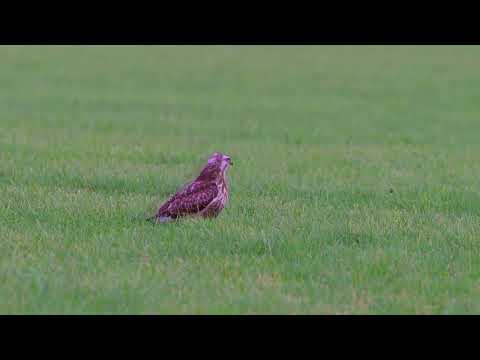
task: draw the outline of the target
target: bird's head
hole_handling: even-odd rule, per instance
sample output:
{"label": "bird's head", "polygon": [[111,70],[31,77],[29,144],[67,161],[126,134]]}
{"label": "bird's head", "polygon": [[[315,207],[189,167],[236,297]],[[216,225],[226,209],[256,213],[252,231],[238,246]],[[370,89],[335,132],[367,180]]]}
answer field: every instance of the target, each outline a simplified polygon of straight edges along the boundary
{"label": "bird's head", "polygon": [[226,171],[233,163],[230,156],[219,152],[214,152],[210,157],[208,161],[209,166],[210,165],[214,165],[218,167],[219,167],[222,172]]}
{"label": "bird's head", "polygon": [[197,179],[199,181],[211,181],[216,180],[220,177],[224,178],[226,171],[233,163],[230,156],[219,152],[215,152],[210,156],[206,165],[201,172]]}

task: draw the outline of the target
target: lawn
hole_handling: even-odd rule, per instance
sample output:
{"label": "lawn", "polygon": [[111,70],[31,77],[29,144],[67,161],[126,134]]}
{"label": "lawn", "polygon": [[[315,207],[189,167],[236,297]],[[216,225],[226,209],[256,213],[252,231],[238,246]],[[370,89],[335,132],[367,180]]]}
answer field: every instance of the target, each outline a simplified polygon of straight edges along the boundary
{"label": "lawn", "polygon": [[[0,314],[449,314],[480,313],[480,47],[466,46],[68,46],[0,46]],[[156,226],[144,221],[165,198],[194,177],[214,150],[230,154],[235,165],[229,170],[230,204],[216,220],[192,220]]]}

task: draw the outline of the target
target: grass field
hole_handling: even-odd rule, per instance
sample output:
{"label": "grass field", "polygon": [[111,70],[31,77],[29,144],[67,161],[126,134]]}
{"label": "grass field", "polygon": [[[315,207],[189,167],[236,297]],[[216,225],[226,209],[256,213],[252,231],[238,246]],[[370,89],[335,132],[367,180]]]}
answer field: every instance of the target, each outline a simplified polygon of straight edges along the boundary
{"label": "grass field", "polygon": [[[2,47],[0,54],[0,313],[241,314],[447,314],[480,313],[480,47],[382,46],[309,46],[47,47]],[[231,154],[234,164],[229,173],[231,196],[228,208],[215,221],[187,221],[155,227],[144,221],[166,197],[195,176],[210,152],[221,151]]]}

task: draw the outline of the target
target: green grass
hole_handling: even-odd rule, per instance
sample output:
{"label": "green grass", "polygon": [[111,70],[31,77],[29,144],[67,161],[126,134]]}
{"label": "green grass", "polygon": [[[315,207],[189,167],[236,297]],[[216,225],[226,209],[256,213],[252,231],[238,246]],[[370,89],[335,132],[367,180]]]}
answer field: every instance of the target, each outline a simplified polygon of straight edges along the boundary
{"label": "green grass", "polygon": [[[447,314],[480,313],[480,70],[480,47],[446,46],[334,46],[302,47],[298,46],[60,47],[4,47],[0,47],[0,313],[116,313],[273,314]],[[231,193],[229,207],[214,221],[191,220],[157,227],[143,221],[167,196],[193,177],[213,150],[229,153],[235,162],[229,174]]]}

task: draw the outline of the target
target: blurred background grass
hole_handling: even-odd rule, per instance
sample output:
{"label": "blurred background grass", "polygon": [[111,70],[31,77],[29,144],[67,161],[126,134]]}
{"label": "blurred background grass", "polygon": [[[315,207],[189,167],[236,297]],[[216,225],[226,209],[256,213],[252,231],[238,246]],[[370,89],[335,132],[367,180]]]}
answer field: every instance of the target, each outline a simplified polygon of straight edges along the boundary
{"label": "blurred background grass", "polygon": [[[425,313],[478,312],[478,239],[480,204],[478,176],[480,165],[478,138],[480,105],[478,98],[480,47],[472,46],[4,46],[0,48],[0,194],[4,205],[0,211],[0,271],[4,285],[0,290],[0,312],[72,312],[319,313]],[[230,173],[232,193],[230,206],[216,222],[186,222],[177,226],[149,227],[141,221],[159,202],[196,174],[206,157],[215,150],[232,154],[235,164]]]}

